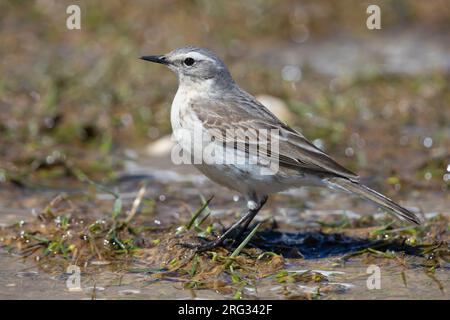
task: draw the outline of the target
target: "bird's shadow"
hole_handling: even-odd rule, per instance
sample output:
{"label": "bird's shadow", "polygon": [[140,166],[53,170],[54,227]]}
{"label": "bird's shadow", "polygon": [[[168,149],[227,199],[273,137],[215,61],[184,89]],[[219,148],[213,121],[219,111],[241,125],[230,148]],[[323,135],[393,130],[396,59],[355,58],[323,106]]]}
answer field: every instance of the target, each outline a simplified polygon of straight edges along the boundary
{"label": "bird's shadow", "polygon": [[250,245],[259,249],[280,254],[287,258],[296,258],[313,259],[330,257],[335,256],[341,256],[359,252],[365,249],[372,248],[382,252],[388,251],[403,252],[410,255],[422,256],[422,249],[417,246],[411,246],[399,241],[375,240],[347,236],[342,234],[336,233],[327,234],[320,232],[283,232],[272,230],[265,231],[257,232],[249,244]]}

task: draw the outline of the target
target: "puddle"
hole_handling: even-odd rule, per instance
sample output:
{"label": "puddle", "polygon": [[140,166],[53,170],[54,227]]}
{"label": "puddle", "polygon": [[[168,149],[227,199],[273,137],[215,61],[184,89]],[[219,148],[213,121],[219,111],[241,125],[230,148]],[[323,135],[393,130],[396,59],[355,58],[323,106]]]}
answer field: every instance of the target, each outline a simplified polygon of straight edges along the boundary
{"label": "puddle", "polygon": [[[372,220],[364,221],[364,217],[368,217],[377,211],[371,206],[360,202],[356,208],[354,201],[343,195],[329,196],[328,191],[310,189],[296,192],[291,191],[275,196],[257,218],[265,227],[258,232],[247,246],[259,254],[266,252],[283,256],[283,264],[266,274],[260,269],[261,275],[248,278],[240,270],[240,280],[233,280],[234,274],[213,272],[214,283],[204,283],[205,288],[201,289],[185,275],[158,268],[154,261],[167,261],[173,258],[162,249],[146,248],[140,258],[126,259],[120,262],[105,258],[101,259],[91,258],[88,265],[81,265],[81,290],[70,290],[66,283],[71,275],[64,269],[75,261],[60,261],[52,267],[49,259],[40,261],[9,254],[4,249],[1,253],[0,268],[2,274],[0,282],[0,298],[42,298],[42,291],[47,299],[231,299],[239,297],[249,299],[263,298],[288,299],[345,299],[375,298],[386,299],[412,298],[449,299],[450,263],[441,261],[433,272],[427,272],[428,268],[424,264],[423,248],[415,244],[405,243],[405,237],[391,242],[387,233],[378,238],[366,236],[381,226]],[[166,175],[164,182],[159,179],[167,170],[142,159],[141,164],[134,164],[133,169],[114,182],[114,187],[121,195],[124,208],[130,208],[144,179],[147,186],[144,198],[149,199],[155,204],[150,214],[144,206],[136,216],[139,225],[161,228],[180,225],[180,221],[187,222],[200,203],[199,194],[216,196],[210,205],[215,221],[227,226],[245,205],[241,199],[204,179],[191,168],[175,168],[172,175]],[[0,213],[2,225],[8,225],[22,220],[20,227],[24,228],[47,206],[49,201],[59,193],[55,191],[33,193],[27,189],[22,196],[31,204],[31,208],[13,208]],[[75,205],[82,199],[85,212],[76,211],[80,220],[105,222],[114,201],[110,194],[100,192],[92,197],[69,193],[68,197]],[[429,219],[436,219],[436,209],[445,208],[449,195],[424,193],[410,202],[419,203]],[[368,290],[367,285],[367,267],[375,264],[381,269],[381,290]],[[149,236],[156,243],[165,237]],[[327,209],[338,202],[341,209]],[[311,201],[307,209],[301,209],[306,201]],[[52,223],[62,224],[61,216]],[[10,193],[21,193],[16,189],[10,189]],[[449,212],[444,209],[440,213],[448,216]],[[222,284],[231,282],[230,288]]]}

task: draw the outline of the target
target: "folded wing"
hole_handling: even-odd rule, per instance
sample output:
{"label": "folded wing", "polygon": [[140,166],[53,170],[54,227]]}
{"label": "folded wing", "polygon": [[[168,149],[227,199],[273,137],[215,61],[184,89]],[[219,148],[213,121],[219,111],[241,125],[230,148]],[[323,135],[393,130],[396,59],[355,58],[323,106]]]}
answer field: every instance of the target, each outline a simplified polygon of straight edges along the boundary
{"label": "folded wing", "polygon": [[[230,137],[226,134],[229,129],[236,134],[231,138],[237,141],[234,148],[241,148],[248,153],[254,153],[256,149],[254,146],[260,144],[260,136],[251,132],[272,132],[272,138],[278,139],[278,154],[271,154],[272,158],[277,157],[280,165],[304,172],[306,171],[347,178],[353,181],[358,181],[358,176],[339,164],[309,141],[300,133],[283,123],[273,114],[251,96],[242,91],[231,99],[227,97],[223,102],[219,99],[210,102],[200,101],[193,101],[190,106],[195,115],[203,124],[204,128],[214,133],[215,138],[223,142],[229,142]],[[217,132],[221,132],[221,136],[217,137]]]}

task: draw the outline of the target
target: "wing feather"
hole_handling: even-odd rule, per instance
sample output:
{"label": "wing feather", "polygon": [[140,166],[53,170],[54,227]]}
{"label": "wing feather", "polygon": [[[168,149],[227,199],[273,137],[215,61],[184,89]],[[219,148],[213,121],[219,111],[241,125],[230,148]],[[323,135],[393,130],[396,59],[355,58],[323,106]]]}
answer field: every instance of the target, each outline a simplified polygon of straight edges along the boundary
{"label": "wing feather", "polygon": [[[208,102],[203,100],[199,101],[192,101],[190,107],[198,119],[202,122],[205,129],[218,131],[222,133],[222,137],[215,137],[226,143],[226,133],[227,129],[235,132],[244,132],[248,134],[251,129],[258,130],[265,129],[269,131],[272,129],[277,129],[277,136],[279,147],[279,154],[270,156],[277,156],[281,166],[292,168],[302,171],[310,171],[348,178],[354,181],[358,181],[358,176],[354,173],[339,164],[309,141],[299,132],[291,128],[282,122],[253,97],[241,90],[240,94],[232,95],[237,98],[227,96],[227,99],[219,99]],[[233,136],[233,140],[241,142],[233,145],[244,146],[245,152],[250,153],[256,149],[251,147],[253,145],[258,145],[259,138],[255,135],[250,140],[248,135],[239,137]]]}

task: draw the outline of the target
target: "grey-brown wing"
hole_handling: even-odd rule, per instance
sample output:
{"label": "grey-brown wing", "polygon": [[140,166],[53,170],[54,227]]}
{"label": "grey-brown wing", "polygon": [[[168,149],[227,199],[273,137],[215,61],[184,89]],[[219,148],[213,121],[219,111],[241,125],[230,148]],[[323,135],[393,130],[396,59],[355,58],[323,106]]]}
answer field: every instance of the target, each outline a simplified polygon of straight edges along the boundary
{"label": "grey-brown wing", "polygon": [[190,106],[193,111],[206,129],[217,132],[221,132],[225,143],[227,130],[233,130],[235,134],[241,132],[247,135],[240,138],[236,135],[233,139],[241,140],[244,144],[237,144],[238,147],[244,145],[246,152],[254,152],[255,148],[250,145],[259,143],[258,136],[253,134],[253,140],[251,130],[258,131],[262,129],[269,131],[273,129],[277,131],[278,149],[278,154],[272,154],[271,157],[277,157],[281,166],[284,166],[296,169],[300,171],[312,171],[344,177],[354,180],[358,180],[358,176],[339,164],[309,141],[300,133],[294,130],[282,122],[261,104],[252,97],[246,94],[235,101],[228,99],[218,100],[213,102],[197,101],[192,102]]}

